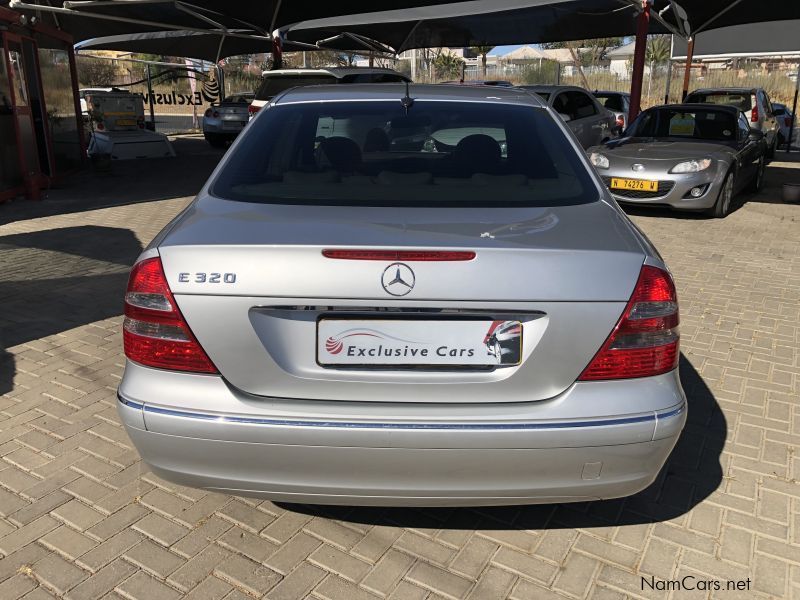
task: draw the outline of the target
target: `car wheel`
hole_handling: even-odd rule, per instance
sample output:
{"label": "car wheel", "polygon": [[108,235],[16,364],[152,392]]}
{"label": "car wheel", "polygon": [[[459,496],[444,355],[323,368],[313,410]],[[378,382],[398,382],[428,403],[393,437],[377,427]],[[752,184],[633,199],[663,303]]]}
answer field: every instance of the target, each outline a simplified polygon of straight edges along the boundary
{"label": "car wheel", "polygon": [[217,148],[221,148],[225,147],[225,141],[224,139],[207,133],[204,137],[209,144],[213,147]]}
{"label": "car wheel", "polygon": [[726,177],[722,185],[717,199],[714,205],[710,210],[711,215],[716,218],[724,218],[729,214],[733,198],[734,182],[734,175],[731,171]]}
{"label": "car wheel", "polygon": [[778,144],[778,139],[777,135],[776,135],[770,148],[768,149],[766,154],[767,160],[772,161],[775,157],[776,152]]}
{"label": "car wheel", "polygon": [[752,192],[759,192],[762,186],[766,164],[765,157],[762,156],[759,160],[756,172],[753,177],[751,181],[748,189]]}

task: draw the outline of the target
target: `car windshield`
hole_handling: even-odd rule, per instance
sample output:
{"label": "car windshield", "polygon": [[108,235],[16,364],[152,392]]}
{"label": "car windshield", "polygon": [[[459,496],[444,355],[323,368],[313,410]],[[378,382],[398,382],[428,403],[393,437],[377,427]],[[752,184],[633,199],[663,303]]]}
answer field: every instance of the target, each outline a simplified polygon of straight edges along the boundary
{"label": "car windshield", "polygon": [[705,110],[701,109],[688,111],[671,108],[659,108],[645,111],[636,121],[627,135],[631,137],[666,138],[678,138],[713,141],[731,141],[735,140],[737,128],[736,118],[732,112],[711,109]]}
{"label": "car windshield", "polygon": [[703,103],[729,105],[734,106],[744,112],[749,111],[752,107],[751,97],[750,93],[712,92],[695,92],[686,97],[685,103]]}
{"label": "car windshield", "polygon": [[266,75],[263,79],[255,95],[255,100],[269,100],[280,93],[294,87],[302,86],[337,83],[336,77],[332,75],[321,74],[311,75],[295,75],[281,74],[279,75]]}
{"label": "car windshield", "polygon": [[252,202],[301,204],[419,206],[465,205],[470,206],[579,204],[598,200],[598,191],[580,157],[556,122],[543,110],[525,106],[483,103],[417,100],[406,113],[399,100],[378,101],[278,104],[261,112],[235,147],[211,187],[211,194],[227,199]]}
{"label": "car windshield", "polygon": [[622,112],[624,108],[622,96],[617,94],[605,95],[601,94],[595,96],[600,103],[606,108],[610,110]]}
{"label": "car windshield", "polygon": [[237,94],[225,97],[223,100],[223,103],[249,103],[253,98],[253,94],[248,94]]}

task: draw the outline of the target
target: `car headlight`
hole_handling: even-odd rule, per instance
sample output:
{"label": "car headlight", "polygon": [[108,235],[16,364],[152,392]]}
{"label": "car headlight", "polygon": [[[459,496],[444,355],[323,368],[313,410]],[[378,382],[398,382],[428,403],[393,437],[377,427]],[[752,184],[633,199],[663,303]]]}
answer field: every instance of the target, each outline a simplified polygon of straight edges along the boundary
{"label": "car headlight", "polygon": [[696,173],[708,169],[712,163],[711,159],[707,158],[703,159],[686,161],[678,164],[670,170],[670,173],[677,174]]}
{"label": "car headlight", "polygon": [[594,167],[602,169],[609,169],[610,165],[609,159],[604,155],[596,152],[592,152],[589,157],[590,161]]}

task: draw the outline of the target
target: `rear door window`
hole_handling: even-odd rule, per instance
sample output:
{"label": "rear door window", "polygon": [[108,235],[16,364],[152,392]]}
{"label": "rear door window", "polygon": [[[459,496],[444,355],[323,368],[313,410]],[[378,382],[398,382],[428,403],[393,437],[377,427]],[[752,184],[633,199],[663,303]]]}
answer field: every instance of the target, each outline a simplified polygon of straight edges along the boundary
{"label": "rear door window", "polygon": [[568,91],[566,94],[568,99],[569,107],[571,112],[570,116],[574,119],[580,119],[593,116],[597,114],[597,108],[593,99],[586,93],[578,91]]}
{"label": "rear door window", "polygon": [[560,205],[598,201],[599,193],[583,161],[550,115],[544,110],[526,106],[417,100],[407,113],[398,101],[379,101],[278,104],[267,108],[253,123],[231,153],[211,187],[211,194],[226,199],[249,202],[339,205],[424,205],[437,206]]}
{"label": "rear door window", "polygon": [[698,92],[688,95],[685,103],[704,103],[730,105],[737,107],[741,112],[746,112],[752,109],[752,102],[751,95],[747,93],[711,92]]}

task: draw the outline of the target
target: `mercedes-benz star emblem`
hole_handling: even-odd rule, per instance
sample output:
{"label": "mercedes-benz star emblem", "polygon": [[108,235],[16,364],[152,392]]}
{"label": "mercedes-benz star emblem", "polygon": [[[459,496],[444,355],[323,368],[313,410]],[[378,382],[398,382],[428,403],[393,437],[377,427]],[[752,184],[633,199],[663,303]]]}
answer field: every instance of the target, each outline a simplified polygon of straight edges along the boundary
{"label": "mercedes-benz star emblem", "polygon": [[390,264],[384,271],[382,275],[382,286],[387,293],[394,296],[402,296],[406,295],[414,288],[415,282],[415,275],[412,269],[407,265],[399,262]]}
{"label": "mercedes-benz star emblem", "polygon": [[632,170],[636,172],[640,172],[645,170],[645,166],[643,164],[637,163],[632,165]]}

